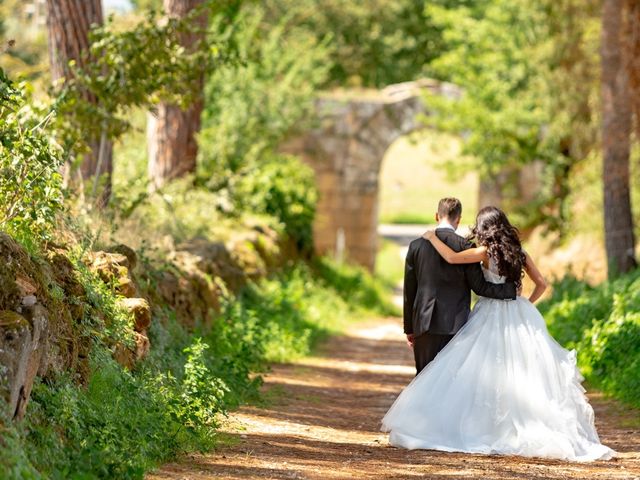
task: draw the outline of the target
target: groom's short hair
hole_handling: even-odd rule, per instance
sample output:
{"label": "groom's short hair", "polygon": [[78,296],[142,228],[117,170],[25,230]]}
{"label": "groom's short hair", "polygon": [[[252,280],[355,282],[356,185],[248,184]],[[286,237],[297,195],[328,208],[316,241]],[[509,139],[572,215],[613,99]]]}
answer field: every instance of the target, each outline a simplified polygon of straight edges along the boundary
{"label": "groom's short hair", "polygon": [[440,200],[438,206],[438,214],[440,217],[447,218],[453,221],[461,217],[462,209],[462,205],[459,199],[452,197],[447,197]]}

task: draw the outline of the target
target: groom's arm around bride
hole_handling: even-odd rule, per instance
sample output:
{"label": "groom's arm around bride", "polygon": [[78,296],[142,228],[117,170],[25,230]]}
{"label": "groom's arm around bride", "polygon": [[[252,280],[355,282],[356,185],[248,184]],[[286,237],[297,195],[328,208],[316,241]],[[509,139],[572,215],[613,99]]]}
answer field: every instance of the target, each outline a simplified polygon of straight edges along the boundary
{"label": "groom's arm around bride", "polygon": [[[486,281],[479,264],[462,264],[454,265],[447,263],[427,240],[419,237],[410,244],[405,263],[403,316],[405,333],[408,341],[413,347],[417,371],[421,371],[462,327],[467,321],[470,312],[471,290],[481,296],[500,299],[516,299],[516,287],[514,283],[494,284]],[[446,198],[440,201],[436,218],[439,224],[435,234],[454,251],[461,251],[473,246],[455,232],[461,217],[461,205],[458,199]]]}

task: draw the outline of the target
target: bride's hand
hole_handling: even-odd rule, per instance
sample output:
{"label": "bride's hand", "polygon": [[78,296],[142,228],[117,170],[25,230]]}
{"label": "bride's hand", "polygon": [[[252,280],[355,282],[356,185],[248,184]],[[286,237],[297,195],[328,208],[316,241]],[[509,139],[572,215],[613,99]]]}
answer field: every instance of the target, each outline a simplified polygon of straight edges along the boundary
{"label": "bride's hand", "polygon": [[431,228],[433,229],[428,229],[422,236],[423,238],[427,240],[431,240],[435,235],[436,230],[434,229],[436,228]]}

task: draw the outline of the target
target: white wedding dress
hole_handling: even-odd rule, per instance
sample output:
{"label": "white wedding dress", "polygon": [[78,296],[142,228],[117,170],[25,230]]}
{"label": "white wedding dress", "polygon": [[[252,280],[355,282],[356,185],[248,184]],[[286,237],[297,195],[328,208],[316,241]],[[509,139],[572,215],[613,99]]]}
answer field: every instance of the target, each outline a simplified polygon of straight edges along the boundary
{"label": "white wedding dress", "polygon": [[[575,352],[564,349],[549,335],[543,318],[534,305],[522,296],[513,301],[507,301],[482,298],[476,304],[467,323],[429,365],[404,389],[382,420],[382,431],[390,432],[389,440],[392,445],[409,449],[429,449],[473,453],[514,455],[582,461],[611,458],[616,452],[600,443],[594,424],[594,414],[581,385],[582,377],[577,369]],[[491,270],[483,269],[486,279],[494,283],[504,283],[504,278],[495,273],[493,264]]]}

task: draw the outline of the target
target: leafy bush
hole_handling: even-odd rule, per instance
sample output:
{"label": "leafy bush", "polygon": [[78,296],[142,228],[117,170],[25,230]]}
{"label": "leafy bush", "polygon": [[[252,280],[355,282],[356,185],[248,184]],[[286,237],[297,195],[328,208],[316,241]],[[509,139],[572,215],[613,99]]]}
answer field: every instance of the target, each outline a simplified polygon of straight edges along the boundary
{"label": "leafy bush", "polygon": [[313,244],[312,226],[317,198],[317,193],[314,174],[310,167],[303,164],[297,158],[283,155],[270,155],[268,159],[257,165],[250,175],[241,176],[234,186],[234,201],[238,210],[247,210],[270,215],[280,221],[284,226],[284,230],[296,243],[299,250],[310,252]]}
{"label": "leafy bush", "polygon": [[596,287],[590,287],[584,283],[571,278],[565,278],[555,287],[552,298],[541,304],[540,308],[546,319],[551,333],[562,343],[571,348],[577,348],[579,365],[587,378],[608,393],[636,406],[640,406],[640,271],[635,271],[612,282],[606,282]]}
{"label": "leafy bush", "polygon": [[326,288],[330,288],[346,302],[365,311],[388,315],[399,315],[398,309],[391,303],[386,290],[380,280],[374,278],[365,270],[359,266],[342,264],[337,263],[327,258],[317,258],[314,264],[316,274],[321,280]]}
{"label": "leafy bush", "polygon": [[[375,308],[384,304],[371,278],[361,270],[351,267],[341,267],[322,261],[315,268],[302,264],[283,272],[275,278],[248,285],[235,299],[229,299],[210,331],[187,332],[170,311],[159,310],[151,325],[150,336],[153,347],[149,356],[132,372],[123,369],[112,359],[110,351],[98,338],[91,354],[91,377],[86,387],[77,386],[68,375],[38,383],[34,389],[25,422],[4,428],[0,448],[0,467],[11,478],[142,478],[145,471],[181,452],[211,448],[215,444],[217,419],[231,408],[256,396],[262,380],[252,373],[262,372],[269,361],[284,361],[309,353],[315,342],[332,331],[339,330],[346,320],[355,316],[363,309]],[[366,291],[361,296],[358,292],[363,285]]]}
{"label": "leafy bush", "polygon": [[85,311],[83,326],[86,331],[82,334],[95,336],[96,341],[111,347],[117,343],[128,346],[134,346],[134,337],[133,320],[129,312],[118,303],[113,287],[106,285],[100,277],[83,263],[80,257],[82,251],[76,250],[71,256],[77,273],[78,279],[83,286],[86,293],[86,302],[88,307]]}
{"label": "leafy bush", "polygon": [[612,293],[610,284],[604,284],[598,287],[592,287],[586,283],[578,280],[572,276],[567,276],[554,284],[552,297],[538,306],[547,320],[550,333],[561,343],[573,347],[581,340],[584,331],[592,326],[595,321],[608,317],[612,307]]}
{"label": "leafy bush", "polygon": [[29,101],[25,85],[17,86],[6,77],[4,71],[0,68],[0,228],[13,235],[24,244],[31,247],[38,244],[41,239],[49,237],[53,229],[56,213],[62,209],[62,178],[59,172],[61,164],[61,151],[52,139],[47,129],[54,112],[46,113]]}
{"label": "leafy bush", "polygon": [[266,21],[276,23],[284,16],[291,16],[291,23],[309,30],[319,39],[330,38],[332,48],[330,62],[331,69],[328,81],[331,85],[350,85],[374,87],[383,87],[392,83],[410,81],[425,75],[426,71],[425,64],[442,53],[446,46],[442,28],[436,23],[426,7],[432,4],[448,7],[468,3],[455,0],[373,0],[366,2],[356,2],[349,0],[268,0],[264,2],[268,13]]}
{"label": "leafy bush", "polygon": [[331,331],[337,330],[340,318],[348,317],[349,306],[331,291],[314,280],[308,267],[301,265],[276,279],[263,281],[257,286],[250,286],[243,291],[237,304],[230,305],[225,315],[227,322],[242,326],[245,341],[250,343],[260,362],[271,361],[284,361],[307,354],[315,343]]}
{"label": "leafy bush", "polygon": [[[522,228],[536,227],[542,223],[547,227],[563,232],[566,228],[568,180],[575,173],[571,170],[596,147],[598,122],[593,100],[598,88],[597,65],[597,23],[601,16],[594,4],[578,9],[574,4],[549,1],[537,2],[497,0],[493,1],[453,2],[446,6],[437,2],[424,2],[428,13],[446,46],[428,65],[432,75],[461,87],[461,95],[455,99],[429,94],[427,101],[430,107],[429,125],[455,133],[465,132],[464,153],[474,159],[474,169],[499,192],[503,208],[510,212],[510,218]],[[523,165],[532,163],[539,169],[539,184],[534,198],[523,201],[517,178]]]}
{"label": "leafy bush", "polygon": [[224,409],[223,398],[228,389],[223,380],[214,377],[205,363],[205,352],[210,346],[197,337],[193,344],[183,351],[188,354],[184,369],[184,378],[182,384],[181,401],[176,407],[175,413],[180,422],[189,428],[216,427],[215,416]]}
{"label": "leafy bush", "polygon": [[72,66],[72,73],[57,94],[60,114],[58,118],[59,143],[63,145],[65,156],[71,160],[88,149],[88,142],[103,138],[116,140],[131,127],[129,121],[132,109],[137,107],[152,108],[161,100],[184,106],[188,105],[200,89],[202,75],[224,64],[237,61],[233,46],[215,31],[203,32],[206,38],[193,45],[191,51],[186,51],[181,41],[185,33],[195,33],[198,27],[195,19],[203,13],[222,23],[232,22],[240,2],[233,0],[222,2],[205,0],[181,18],[169,18],[159,22],[159,12],[150,11],[141,19],[127,29],[118,28],[116,17],[109,17],[104,25],[96,25],[89,33],[89,54],[92,61],[78,62]]}
{"label": "leafy bush", "polygon": [[[224,212],[233,208],[232,200],[219,192],[213,192],[201,186],[194,186],[192,176],[172,181],[161,189],[150,194],[134,208],[114,211],[115,220],[112,224],[114,231],[114,238],[137,249],[141,247],[141,242],[150,245],[162,245],[171,249],[172,245],[198,237],[214,238],[220,241],[230,240],[239,230],[249,230],[253,225],[263,225],[282,233],[283,226],[277,219],[265,213],[265,208],[248,208],[237,211],[232,215]],[[93,231],[107,230],[110,226],[101,218],[95,220],[90,227]]]}
{"label": "leafy bush", "polygon": [[168,389],[160,389],[155,381],[144,374],[134,375],[123,369],[112,360],[106,351],[94,353],[92,375],[86,390],[78,387],[66,377],[58,379],[50,385],[38,384],[34,390],[26,421],[28,428],[24,435],[25,448],[34,467],[46,478],[65,478],[71,475],[87,478],[141,478],[144,471],[151,466],[154,459],[166,458],[178,445],[180,440],[176,435],[180,430],[180,426],[171,415],[170,403],[167,399]]}
{"label": "leafy bush", "polygon": [[312,172],[295,159],[278,153],[278,149],[287,136],[303,128],[309,119],[318,86],[325,80],[328,69],[328,48],[306,30],[293,27],[285,16],[275,25],[265,31],[263,10],[253,4],[244,9],[237,24],[229,32],[246,62],[241,65],[227,65],[215,71],[207,82],[205,108],[200,136],[198,183],[219,194],[218,208],[229,216],[247,211],[269,214],[284,224],[286,232],[303,248],[311,249],[311,226],[316,195]]}
{"label": "leafy bush", "polygon": [[199,138],[200,145],[199,180],[213,190],[221,190],[227,186],[230,175],[251,175],[257,163],[269,158],[268,154],[274,152],[292,129],[299,129],[311,110],[318,86],[325,80],[328,68],[326,45],[316,40],[310,33],[291,25],[285,16],[277,25],[265,32],[262,23],[264,14],[259,6],[248,3],[237,22],[228,28],[232,43],[236,44],[244,63],[240,65],[225,65],[215,71],[208,79],[205,90],[205,109],[203,113],[203,124]]}

